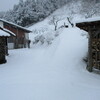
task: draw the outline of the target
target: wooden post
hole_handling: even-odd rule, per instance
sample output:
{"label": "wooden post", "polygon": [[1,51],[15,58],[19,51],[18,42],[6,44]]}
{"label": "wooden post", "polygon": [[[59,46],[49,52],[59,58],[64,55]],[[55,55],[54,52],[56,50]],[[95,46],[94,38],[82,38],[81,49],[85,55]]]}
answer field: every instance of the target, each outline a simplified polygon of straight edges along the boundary
{"label": "wooden post", "polygon": [[5,50],[5,45],[6,47],[5,42],[5,37],[0,37],[0,64],[6,63]]}
{"label": "wooden post", "polygon": [[17,49],[18,47],[18,28],[16,28],[16,35],[15,39],[14,48]]}
{"label": "wooden post", "polygon": [[5,53],[8,57],[9,54],[8,53],[8,48],[7,37],[5,39]]}
{"label": "wooden post", "polygon": [[92,72],[93,68],[92,59],[92,34],[90,30],[89,31],[89,36],[88,49],[88,61],[87,70],[90,72]]}
{"label": "wooden post", "polygon": [[88,62],[87,69],[90,73],[91,71],[92,73],[93,69],[97,69],[100,70],[100,20],[94,20],[96,21],[91,21],[87,22],[89,21],[77,23],[76,26],[88,32],[89,34],[88,51]]}

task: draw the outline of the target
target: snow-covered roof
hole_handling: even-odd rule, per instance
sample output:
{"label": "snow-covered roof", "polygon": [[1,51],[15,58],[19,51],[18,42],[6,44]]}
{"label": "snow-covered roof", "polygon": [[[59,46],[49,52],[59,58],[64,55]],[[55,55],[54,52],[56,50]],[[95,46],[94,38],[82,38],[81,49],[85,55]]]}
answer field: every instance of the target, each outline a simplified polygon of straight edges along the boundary
{"label": "snow-covered roof", "polygon": [[10,34],[0,29],[0,36],[10,36]]}
{"label": "snow-covered roof", "polygon": [[10,35],[15,36],[16,36],[14,33],[9,30],[2,27],[0,27],[0,31],[1,30],[5,32]]}
{"label": "snow-covered roof", "polygon": [[14,33],[9,30],[5,29],[3,29],[4,31],[14,36],[16,36]]}
{"label": "snow-covered roof", "polygon": [[78,23],[91,22],[100,21],[100,17],[92,17],[94,18],[89,18],[85,19],[77,20],[74,22]]}
{"label": "snow-covered roof", "polygon": [[5,20],[0,18],[0,22],[1,21],[5,23],[7,23],[14,26],[27,32],[28,33],[32,32],[26,28],[23,27],[11,22]]}

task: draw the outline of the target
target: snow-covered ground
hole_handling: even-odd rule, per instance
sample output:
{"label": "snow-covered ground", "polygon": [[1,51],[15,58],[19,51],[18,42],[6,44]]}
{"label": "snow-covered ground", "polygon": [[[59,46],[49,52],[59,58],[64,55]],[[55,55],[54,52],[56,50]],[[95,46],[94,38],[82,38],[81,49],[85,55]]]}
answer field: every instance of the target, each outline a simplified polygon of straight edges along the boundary
{"label": "snow-covered ground", "polygon": [[10,50],[7,59],[8,62],[6,64],[0,65],[0,100],[100,100],[100,75],[92,73],[89,73],[86,69],[86,65],[82,60],[86,55],[88,47],[88,41],[87,37],[82,35],[83,31],[77,28],[63,28],[63,29],[60,35],[54,40],[52,44],[48,46],[43,45],[45,46],[40,45],[34,46],[29,49],[24,49]]}
{"label": "snow-covered ground", "polygon": [[[33,31],[30,35],[31,43],[32,41],[31,48],[29,49],[25,49],[9,50],[9,57],[8,55],[7,60],[8,61],[6,64],[0,65],[0,100],[99,100],[100,96],[100,74],[90,73],[86,70],[86,65],[83,59],[87,54],[88,48],[88,40],[87,36],[85,32],[75,27],[73,28],[64,28],[58,29],[61,26],[65,24],[69,26],[71,25],[68,22],[67,17],[72,18],[70,21],[74,23],[78,20],[81,19],[82,21],[82,17],[79,13],[79,9],[81,9],[81,4],[80,2],[76,3],[76,5],[74,1],[73,4],[68,4],[65,6],[57,10],[52,14],[44,20],[28,28]],[[57,19],[62,18],[61,19],[58,23],[57,28],[58,30],[55,33],[54,29],[54,25],[49,23],[51,22],[50,21],[54,15]],[[35,38],[40,36],[43,35],[42,39],[45,38],[44,40],[44,44],[38,43],[33,45]],[[46,45],[48,44],[46,44],[48,40],[53,44]]]}

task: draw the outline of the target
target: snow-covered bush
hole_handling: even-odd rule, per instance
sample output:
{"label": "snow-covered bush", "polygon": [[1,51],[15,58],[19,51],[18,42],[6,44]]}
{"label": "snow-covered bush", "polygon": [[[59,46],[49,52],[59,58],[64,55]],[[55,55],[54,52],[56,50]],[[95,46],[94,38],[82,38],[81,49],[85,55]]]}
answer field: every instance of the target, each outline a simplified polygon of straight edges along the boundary
{"label": "snow-covered bush", "polygon": [[47,44],[52,44],[53,39],[54,41],[55,35],[54,37],[55,32],[54,31],[52,32],[53,31],[49,32],[45,34],[44,33],[45,41]]}
{"label": "snow-covered bush", "polygon": [[59,31],[54,32],[56,31],[51,31],[49,32],[45,32],[47,33],[37,35],[34,39],[33,44],[37,44],[37,43],[50,45],[51,43],[52,45],[52,41],[59,35]]}
{"label": "snow-covered bush", "polygon": [[42,36],[44,35],[37,35],[34,40],[33,43],[34,44],[38,43],[39,41],[42,45],[44,43],[44,39],[46,39]]}

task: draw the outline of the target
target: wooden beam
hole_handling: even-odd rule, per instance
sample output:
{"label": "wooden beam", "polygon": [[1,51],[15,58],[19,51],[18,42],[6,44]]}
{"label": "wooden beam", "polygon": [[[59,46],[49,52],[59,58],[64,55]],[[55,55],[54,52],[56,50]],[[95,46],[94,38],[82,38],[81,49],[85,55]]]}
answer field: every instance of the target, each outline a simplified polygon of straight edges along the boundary
{"label": "wooden beam", "polygon": [[91,31],[89,31],[89,35],[88,48],[89,48],[88,51],[88,61],[87,70],[90,72],[92,72],[93,68],[92,59],[92,44],[91,46],[92,42],[92,36]]}

